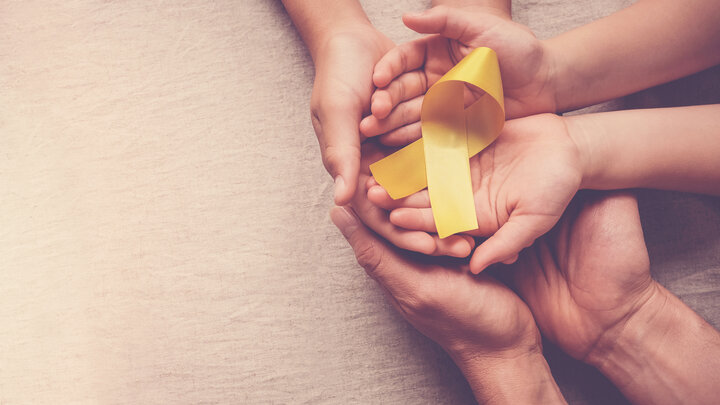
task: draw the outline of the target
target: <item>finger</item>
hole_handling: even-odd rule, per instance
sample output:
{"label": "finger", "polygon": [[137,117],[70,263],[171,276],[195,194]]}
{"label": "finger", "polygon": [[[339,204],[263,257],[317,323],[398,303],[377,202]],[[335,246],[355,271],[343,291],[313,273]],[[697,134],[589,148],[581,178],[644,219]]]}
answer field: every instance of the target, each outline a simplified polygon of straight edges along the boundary
{"label": "finger", "polygon": [[383,145],[395,147],[404,146],[416,141],[422,137],[421,123],[420,121],[407,125],[401,127],[379,136],[379,140]]}
{"label": "finger", "polygon": [[410,13],[403,15],[403,22],[409,28],[419,33],[432,34],[439,34],[447,38],[458,40],[463,43],[467,43],[477,35],[477,29],[479,22],[476,18],[472,20],[464,13],[460,10],[442,6],[437,6],[419,13]]}
{"label": "finger", "polygon": [[[473,249],[470,242],[458,235],[451,236],[441,244],[438,235],[431,235],[426,232],[398,228],[389,221],[389,212],[376,206],[366,198],[367,193],[358,193],[353,200],[352,205],[356,213],[368,227],[397,247],[429,255],[440,256],[467,257],[467,249]],[[362,179],[364,185],[367,179]]]}
{"label": "finger", "polygon": [[423,190],[406,197],[396,200],[391,197],[384,188],[376,183],[368,189],[368,199],[374,204],[386,210],[392,210],[405,207],[406,208],[430,208],[430,203],[429,196],[427,190]]}
{"label": "finger", "polygon": [[389,216],[391,224],[404,229],[436,233],[437,229],[431,208],[399,208],[392,211]]}
{"label": "finger", "polygon": [[464,235],[454,235],[441,239],[436,235],[432,235],[435,240],[439,252],[448,252],[444,255],[461,258],[469,256],[475,245],[474,238]]}
{"label": "finger", "polygon": [[471,271],[476,274],[495,263],[506,262],[513,263],[522,249],[531,245],[535,239],[543,234],[545,230],[539,229],[538,224],[528,221],[519,220],[511,216],[509,220],[493,235],[490,237],[475,250],[471,259],[470,264]]}
{"label": "finger", "polygon": [[324,166],[334,179],[335,184],[334,197],[335,203],[341,205],[349,203],[355,192],[359,174],[361,153],[358,127],[361,111],[355,111],[352,105],[321,108],[315,116],[317,122],[315,126],[320,144]]}
{"label": "finger", "polygon": [[330,212],[330,218],[351,246],[359,263],[373,279],[384,285],[393,296],[397,293],[398,280],[406,273],[405,277],[411,276],[403,269],[407,266],[388,245],[378,238],[364,225],[351,208],[341,207],[333,207]]}
{"label": "finger", "polygon": [[375,66],[373,77],[373,82],[377,88],[382,88],[386,86],[395,78],[404,73],[412,71],[421,67],[425,62],[427,38],[422,38],[402,44],[392,49],[381,58]]}
{"label": "finger", "polygon": [[335,207],[330,212],[331,221],[335,224],[352,247],[358,262],[365,270],[367,274],[379,283],[393,298],[392,304],[405,315],[404,306],[399,303],[411,303],[416,302],[420,299],[427,299],[424,293],[418,288],[429,274],[422,264],[410,262],[397,250],[391,247],[370,231],[353,212],[351,208]]}
{"label": "finger", "polygon": [[415,97],[414,99],[400,103],[385,119],[378,119],[375,115],[370,115],[364,118],[360,123],[359,129],[362,134],[367,137],[377,136],[399,128],[409,124],[419,122],[423,99],[423,97]]}
{"label": "finger", "polygon": [[515,263],[518,259],[519,255],[517,254],[515,255],[502,261],[502,263],[507,265]]}
{"label": "finger", "polygon": [[428,88],[427,78],[422,70],[416,70],[401,75],[393,80],[385,88],[379,89],[374,93],[371,102],[371,110],[373,115],[380,119],[385,118],[395,106],[404,101],[412,99],[425,93]]}

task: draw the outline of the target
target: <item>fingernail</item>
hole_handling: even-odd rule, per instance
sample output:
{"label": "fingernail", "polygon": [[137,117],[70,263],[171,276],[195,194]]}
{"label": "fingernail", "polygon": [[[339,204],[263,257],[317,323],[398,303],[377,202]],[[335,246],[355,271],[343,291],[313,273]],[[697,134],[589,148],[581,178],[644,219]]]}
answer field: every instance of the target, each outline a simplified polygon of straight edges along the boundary
{"label": "fingernail", "polygon": [[340,200],[342,195],[345,191],[345,182],[342,176],[340,175],[339,175],[335,177],[334,184],[335,184],[334,189],[334,198],[337,203]]}
{"label": "fingernail", "polygon": [[344,207],[334,207],[330,212],[330,216],[332,221],[339,230],[340,230],[344,237],[348,237],[353,228],[357,226],[357,219]]}

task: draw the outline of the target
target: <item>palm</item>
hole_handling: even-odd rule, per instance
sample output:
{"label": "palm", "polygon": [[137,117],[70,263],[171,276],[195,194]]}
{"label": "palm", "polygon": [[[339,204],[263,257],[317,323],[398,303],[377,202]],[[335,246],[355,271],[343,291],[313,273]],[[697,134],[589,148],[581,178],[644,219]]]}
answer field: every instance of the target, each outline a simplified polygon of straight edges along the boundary
{"label": "palm", "polygon": [[480,235],[491,235],[510,222],[523,229],[522,234],[527,235],[526,245],[552,228],[558,220],[580,185],[581,169],[575,145],[569,137],[563,123],[554,115],[539,115],[509,122],[501,135],[491,146],[470,160],[477,215]]}
{"label": "palm", "polygon": [[638,215],[636,202],[632,196],[620,194],[612,196],[579,195],[556,228],[522,255],[516,266],[515,279],[518,290],[532,310],[538,325],[544,334],[575,358],[585,359],[600,339],[611,331],[621,329],[624,321],[646,300],[653,285],[649,272],[649,262]]}
{"label": "palm", "polygon": [[423,274],[415,279],[413,284],[420,287],[418,295],[426,304],[417,306],[417,299],[404,300],[398,298],[397,303],[410,322],[419,330],[442,345],[452,353],[461,353],[467,350],[478,355],[478,349],[473,342],[482,347],[481,351],[496,352],[516,348],[524,342],[529,345],[539,343],[539,334],[530,311],[523,301],[507,287],[487,275],[470,278],[467,273],[451,266],[430,265],[422,264],[427,258],[408,263]]}

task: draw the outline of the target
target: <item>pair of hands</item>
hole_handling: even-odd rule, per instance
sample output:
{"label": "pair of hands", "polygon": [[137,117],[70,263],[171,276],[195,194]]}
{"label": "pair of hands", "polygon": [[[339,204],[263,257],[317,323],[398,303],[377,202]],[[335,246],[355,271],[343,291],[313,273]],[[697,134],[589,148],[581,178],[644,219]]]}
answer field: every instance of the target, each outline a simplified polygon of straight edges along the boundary
{"label": "pair of hands", "polygon": [[[426,194],[419,194],[394,202],[370,180],[367,165],[387,154],[374,145],[361,145],[361,137],[379,136],[379,142],[396,147],[420,137],[418,118],[423,93],[452,66],[476,46],[488,46],[498,51],[506,94],[506,107],[509,118],[553,110],[551,63],[540,42],[523,26],[489,14],[473,16],[437,7],[419,16],[405,16],[406,24],[417,31],[436,34],[393,49],[391,41],[369,26],[356,27],[335,38],[316,61],[317,73],[312,101],[313,123],[320,140],[325,166],[336,179],[335,203],[353,206],[333,209],[330,216],[354,248],[361,266],[388,291],[391,302],[413,325],[446,348],[462,369],[480,360],[489,365],[490,359],[531,357],[541,351],[538,327],[575,358],[587,359],[603,340],[616,333],[659,289],[652,280],[635,200],[629,195],[587,196],[576,200],[557,226],[522,254],[516,264],[505,270],[519,295],[487,274],[469,278],[466,267],[440,258],[429,264],[427,257],[415,257],[386,243],[383,238],[398,247],[427,254],[466,257],[475,241],[464,234],[441,240],[435,236]],[[472,169],[489,175],[478,176],[473,189],[490,198],[478,199],[477,208],[481,235],[496,235],[478,248],[472,266],[482,268],[499,261],[514,262],[520,250],[554,227],[580,184],[580,163],[571,141],[562,137],[562,123],[547,115],[511,121],[491,149],[471,160]],[[529,177],[531,187],[511,181]],[[547,196],[559,196],[548,205]],[[548,151],[541,157],[535,150]],[[375,86],[383,88],[373,94]]]}

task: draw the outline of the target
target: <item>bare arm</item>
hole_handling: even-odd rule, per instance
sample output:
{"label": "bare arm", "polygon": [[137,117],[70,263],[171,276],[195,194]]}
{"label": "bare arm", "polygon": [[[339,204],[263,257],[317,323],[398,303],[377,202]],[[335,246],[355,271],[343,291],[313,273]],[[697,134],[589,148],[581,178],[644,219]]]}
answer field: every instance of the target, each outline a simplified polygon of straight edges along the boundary
{"label": "bare arm", "polygon": [[716,0],[691,0],[679,2],[674,0],[641,0],[631,6],[612,15],[563,34],[545,42],[557,69],[552,77],[558,111],[566,111],[625,95],[694,73],[720,63],[720,6]]}
{"label": "bare arm", "polygon": [[659,285],[659,290],[625,325],[617,334],[600,342],[588,362],[594,365],[604,374],[635,404],[713,404],[717,402],[720,377],[717,371],[720,366],[720,334],[675,296]]}
{"label": "bare arm", "polygon": [[315,60],[320,49],[330,37],[334,30],[338,30],[348,25],[365,24],[369,25],[370,23],[358,0],[315,0],[311,1],[301,0],[282,0],[284,6]]}
{"label": "bare arm", "polygon": [[432,7],[441,5],[458,8],[464,8],[468,7],[475,8],[510,19],[511,17],[511,0],[431,0]]}
{"label": "bare arm", "polygon": [[580,152],[583,169],[582,188],[603,189],[615,189],[639,187],[662,189],[720,195],[720,104],[685,107],[621,111],[570,117],[565,118],[570,135],[575,140]]}

